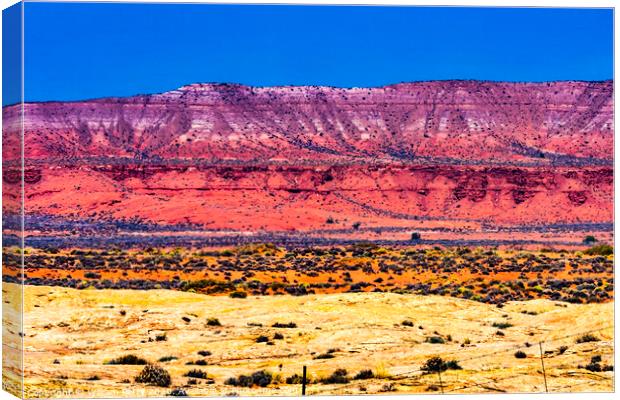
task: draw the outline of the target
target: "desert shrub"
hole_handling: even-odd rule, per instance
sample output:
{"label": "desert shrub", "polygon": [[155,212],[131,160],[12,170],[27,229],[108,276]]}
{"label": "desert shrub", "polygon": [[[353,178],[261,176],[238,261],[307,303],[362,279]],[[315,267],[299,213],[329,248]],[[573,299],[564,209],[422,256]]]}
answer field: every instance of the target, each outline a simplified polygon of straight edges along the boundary
{"label": "desert shrub", "polygon": [[206,324],[208,326],[221,326],[221,324],[218,318],[208,318]]}
{"label": "desert shrub", "polygon": [[615,252],[613,246],[606,244],[601,244],[599,245],[593,246],[590,248],[584,251],[583,253],[589,255],[597,255],[604,256],[611,255]]}
{"label": "desert shrub", "polygon": [[451,361],[447,361],[446,364],[447,369],[452,370],[461,370],[462,368],[458,363],[458,361],[454,360],[449,360]]}
{"label": "desert shrub", "polygon": [[592,356],[589,364],[585,366],[578,366],[578,368],[584,368],[589,371],[594,372],[598,372],[613,371],[613,366],[609,365],[601,365],[602,357],[599,355],[594,355],[596,356]]}
{"label": "desert shrub", "polygon": [[269,338],[266,336],[262,335],[256,338],[256,343],[265,343],[269,341]]}
{"label": "desert shrub", "polygon": [[559,354],[563,354],[568,350],[568,346],[563,345],[558,348],[558,352]]}
{"label": "desert shrub", "polygon": [[242,299],[247,298],[247,293],[243,291],[234,291],[230,293],[229,297],[234,298],[238,298]]}
{"label": "desert shrub", "polygon": [[439,357],[431,357],[424,363],[421,369],[428,373],[439,372],[444,371],[450,369],[454,370],[458,370],[463,369],[456,360],[445,361]]}
{"label": "desert shrub", "polygon": [[301,384],[303,380],[303,378],[302,376],[297,374],[293,374],[293,375],[286,378],[285,380],[286,384]]}
{"label": "desert shrub", "polygon": [[143,383],[162,387],[166,387],[170,386],[171,382],[171,378],[168,372],[164,369],[156,365],[148,364],[144,368],[134,379],[136,383]]}
{"label": "desert shrub", "polygon": [[272,374],[270,372],[263,370],[252,373],[252,375],[239,375],[238,377],[234,377],[228,378],[225,382],[226,385],[236,386],[243,387],[248,387],[257,386],[264,387],[268,386],[271,382],[273,378]]}
{"label": "desert shrub", "polygon": [[576,343],[583,343],[600,341],[600,340],[597,336],[590,334],[584,334],[576,339]]}
{"label": "desert shrub", "polygon": [[297,324],[293,322],[285,323],[283,323],[277,322],[273,324],[272,327],[277,328],[297,328]]}
{"label": "desert shrub", "polygon": [[207,379],[207,373],[199,369],[192,369],[184,374],[185,377],[195,378],[202,379]]}
{"label": "desert shrub", "polygon": [[144,359],[134,355],[130,354],[128,355],[124,355],[112,360],[106,361],[105,364],[110,365],[145,365],[149,363]]}
{"label": "desert shrub", "polygon": [[167,334],[165,333],[161,334],[157,334],[155,337],[155,341],[167,341]]}
{"label": "desert shrub", "polygon": [[378,390],[381,392],[394,392],[397,390],[395,385],[392,383],[386,383]]}
{"label": "desert shrub", "polygon": [[445,341],[442,337],[438,336],[430,336],[425,339],[426,342],[433,344],[444,344],[445,342]]}
{"label": "desert shrub", "polygon": [[527,358],[527,354],[525,352],[518,350],[520,351],[515,352],[514,354],[515,358],[520,359],[522,359]]}
{"label": "desert shrub", "polygon": [[411,321],[409,320],[405,320],[401,322],[401,325],[404,326],[413,327],[414,325],[415,324]]}
{"label": "desert shrub", "polygon": [[167,362],[171,361],[176,360],[179,358],[175,356],[165,356],[163,357],[162,357],[157,361],[162,362]]}
{"label": "desert shrub", "polygon": [[327,377],[322,379],[321,382],[327,384],[341,384],[348,383],[350,382],[350,378],[348,376],[348,372],[344,369],[336,369],[331,375]]}
{"label": "desert shrub", "polygon": [[284,339],[284,335],[283,335],[280,333],[275,333],[274,336],[274,340],[280,340]]}
{"label": "desert shrub", "polygon": [[368,369],[367,369],[359,371],[353,378],[355,380],[370,379],[374,378],[374,374],[372,370]]}
{"label": "desert shrub", "polygon": [[438,372],[443,371],[447,369],[447,367],[445,363],[442,358],[438,357],[432,357],[425,362],[421,369],[426,372]]}
{"label": "desert shrub", "polygon": [[198,355],[199,353],[199,355],[204,357],[212,355],[213,354],[209,351],[205,350],[201,350],[197,352]]}
{"label": "desert shrub", "polygon": [[176,388],[174,389],[166,395],[168,396],[175,397],[187,397],[187,394],[185,390],[181,388]]}
{"label": "desert shrub", "polygon": [[494,327],[500,329],[505,329],[509,328],[513,326],[511,323],[505,322],[495,322],[491,325]]}
{"label": "desert shrub", "polygon": [[583,243],[589,245],[591,245],[598,241],[595,237],[591,235],[587,235],[583,240]]}

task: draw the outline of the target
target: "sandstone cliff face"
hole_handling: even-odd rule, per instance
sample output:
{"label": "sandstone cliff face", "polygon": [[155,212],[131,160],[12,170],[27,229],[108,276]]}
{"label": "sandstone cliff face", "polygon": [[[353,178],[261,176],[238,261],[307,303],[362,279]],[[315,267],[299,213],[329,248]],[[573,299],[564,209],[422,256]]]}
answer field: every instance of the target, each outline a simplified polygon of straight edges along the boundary
{"label": "sandstone cliff face", "polygon": [[259,161],[340,160],[440,160],[449,159],[482,162],[522,161],[544,163],[556,159],[581,157],[612,160],[613,126],[612,82],[499,83],[471,81],[436,81],[393,85],[381,88],[345,89],[322,87],[277,87],[263,88],[218,84],[194,84],[163,94],[66,103],[27,103],[25,110],[25,149],[28,158],[82,158],[86,156]]}
{"label": "sandstone cliff face", "polygon": [[[163,94],[65,103],[54,102],[26,104],[24,146],[27,167],[23,175],[27,214],[57,216],[74,220],[141,220],[164,224],[195,224],[212,230],[259,231],[303,231],[350,227],[360,221],[366,227],[420,228],[425,220],[433,228],[497,226],[608,223],[613,221],[613,107],[612,82],[501,83],[466,81],[446,81],[403,84],[371,89],[341,89],[321,87],[254,88],[237,85],[196,84]],[[3,178],[6,187],[17,187],[22,179],[15,156],[7,152]],[[15,126],[18,109],[4,108],[5,127]],[[5,129],[2,137],[12,147],[20,147],[13,130]]]}

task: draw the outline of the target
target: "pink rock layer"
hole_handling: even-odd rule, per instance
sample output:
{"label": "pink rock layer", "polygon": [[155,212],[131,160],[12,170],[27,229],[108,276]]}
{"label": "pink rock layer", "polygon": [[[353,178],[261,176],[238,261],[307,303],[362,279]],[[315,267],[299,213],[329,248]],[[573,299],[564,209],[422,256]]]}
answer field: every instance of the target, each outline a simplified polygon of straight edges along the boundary
{"label": "pink rock layer", "polygon": [[[225,84],[195,84],[162,94],[71,102],[26,103],[24,133],[26,212],[39,214],[108,219],[138,219],[161,223],[196,223],[212,229],[229,229],[254,231],[322,229],[334,217],[344,227],[357,221],[370,225],[398,226],[417,219],[454,222],[454,226],[470,221],[502,225],[601,222],[613,222],[613,82],[506,83],[470,81],[436,81],[393,85],[379,88],[279,87],[260,88]],[[4,107],[4,197],[8,204],[15,204],[14,194],[21,177],[17,164],[19,144],[18,106]]]}

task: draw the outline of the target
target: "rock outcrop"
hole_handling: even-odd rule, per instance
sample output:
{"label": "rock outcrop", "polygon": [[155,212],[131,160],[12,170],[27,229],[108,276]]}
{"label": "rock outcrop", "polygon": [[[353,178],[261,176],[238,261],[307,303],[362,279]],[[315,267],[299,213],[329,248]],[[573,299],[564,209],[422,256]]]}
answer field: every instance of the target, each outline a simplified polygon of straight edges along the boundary
{"label": "rock outcrop", "polygon": [[379,88],[281,87],[261,88],[222,84],[195,84],[162,94],[64,103],[54,102],[25,104],[25,153],[28,158],[47,159],[51,158],[124,157],[141,159],[164,158],[253,161],[288,161],[401,160],[450,160],[476,162],[524,162],[543,163],[577,158],[611,160],[613,144],[613,82],[502,83],[471,81],[434,81],[393,85]]}
{"label": "rock outcrop", "polygon": [[[437,81],[400,84],[378,88],[280,87],[262,88],[223,84],[195,84],[162,94],[68,102],[29,103],[24,105],[25,203],[26,213],[74,218],[142,220],[165,224],[189,223],[214,229],[230,229],[238,231],[300,231],[352,226],[357,220],[368,226],[402,226],[412,221],[433,221],[445,228],[452,222],[503,226],[569,223],[613,222],[613,82],[504,83],[469,81]],[[15,107],[5,107],[3,140],[12,148],[19,149],[19,135],[15,135],[19,110]],[[4,183],[9,187],[21,184],[17,152],[5,152]]]}

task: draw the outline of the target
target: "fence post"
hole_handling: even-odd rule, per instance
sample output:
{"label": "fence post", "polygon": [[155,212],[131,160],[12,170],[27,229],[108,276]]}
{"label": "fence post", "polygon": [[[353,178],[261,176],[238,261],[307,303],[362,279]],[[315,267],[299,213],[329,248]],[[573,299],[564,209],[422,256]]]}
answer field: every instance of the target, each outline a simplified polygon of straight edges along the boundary
{"label": "fence post", "polygon": [[303,368],[302,379],[302,396],[305,396],[306,394],[306,382],[307,372],[307,368],[304,364]]}
{"label": "fence post", "polygon": [[442,384],[441,369],[441,365],[440,367],[437,372],[438,372],[439,379],[440,385],[441,393],[444,394],[443,383]]}
{"label": "fence post", "polygon": [[544,355],[542,347],[542,342],[539,342],[540,357],[543,375],[544,378],[545,392],[548,392],[548,388],[547,384],[546,373],[544,363]]}

